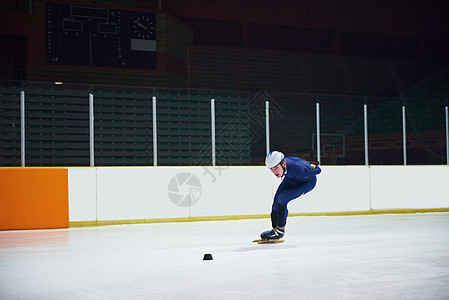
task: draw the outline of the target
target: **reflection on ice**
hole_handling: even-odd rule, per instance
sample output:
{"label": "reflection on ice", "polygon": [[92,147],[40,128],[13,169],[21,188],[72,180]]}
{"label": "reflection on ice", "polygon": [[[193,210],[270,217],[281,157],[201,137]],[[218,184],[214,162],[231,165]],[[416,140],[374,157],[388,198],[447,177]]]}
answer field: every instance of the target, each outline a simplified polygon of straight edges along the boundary
{"label": "reflection on ice", "polygon": [[[0,231],[0,299],[7,299],[177,299],[360,299],[449,299],[449,213],[321,217],[289,217],[284,244],[257,244],[252,242],[270,223],[268,219],[256,220],[128,225],[50,230]],[[203,261],[204,253],[212,254],[213,260]]]}

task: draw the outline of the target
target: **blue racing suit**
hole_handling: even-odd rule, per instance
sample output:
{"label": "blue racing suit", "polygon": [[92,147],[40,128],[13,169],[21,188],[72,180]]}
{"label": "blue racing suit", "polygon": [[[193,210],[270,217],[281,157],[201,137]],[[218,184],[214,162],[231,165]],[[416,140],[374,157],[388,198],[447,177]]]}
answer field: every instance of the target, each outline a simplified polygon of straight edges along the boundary
{"label": "blue racing suit", "polygon": [[285,171],[283,176],[283,180],[279,186],[274,197],[271,214],[271,219],[273,228],[279,227],[281,228],[285,226],[288,214],[287,205],[289,202],[311,191],[315,187],[317,180],[316,175],[321,174],[321,169],[316,165],[314,165],[300,158],[294,157],[285,157],[286,165]]}

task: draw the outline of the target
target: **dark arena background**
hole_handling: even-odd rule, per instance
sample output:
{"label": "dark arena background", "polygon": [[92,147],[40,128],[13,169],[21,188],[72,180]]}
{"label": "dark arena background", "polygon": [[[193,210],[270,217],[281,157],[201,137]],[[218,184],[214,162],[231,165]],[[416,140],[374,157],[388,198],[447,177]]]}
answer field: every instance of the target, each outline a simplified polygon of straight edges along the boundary
{"label": "dark arena background", "polygon": [[[331,300],[449,299],[449,0],[0,0],[0,299],[136,299],[167,300],[229,299],[236,300],[286,299]],[[275,168],[266,168],[265,159],[271,151],[282,151],[288,159],[274,161]]]}
{"label": "dark arena background", "polygon": [[307,1],[260,0],[256,1],[162,0],[68,1],[4,0],[0,5],[0,166],[78,166],[211,165],[262,165],[267,149],[280,150],[288,154],[330,165],[402,165],[447,164],[447,107],[449,103],[449,1],[333,1],[329,0]]}

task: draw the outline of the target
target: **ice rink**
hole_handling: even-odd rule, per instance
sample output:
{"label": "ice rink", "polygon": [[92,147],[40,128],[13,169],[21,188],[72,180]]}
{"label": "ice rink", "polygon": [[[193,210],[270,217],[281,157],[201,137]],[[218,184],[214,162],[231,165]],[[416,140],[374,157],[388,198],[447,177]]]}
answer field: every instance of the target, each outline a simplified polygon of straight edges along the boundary
{"label": "ice rink", "polygon": [[[449,299],[449,213],[430,213],[424,214],[306,217],[289,217],[284,244],[255,244],[251,242],[271,226],[268,219],[207,222],[124,225],[51,230],[0,231],[0,299]],[[202,261],[205,253],[211,253],[214,260]]]}

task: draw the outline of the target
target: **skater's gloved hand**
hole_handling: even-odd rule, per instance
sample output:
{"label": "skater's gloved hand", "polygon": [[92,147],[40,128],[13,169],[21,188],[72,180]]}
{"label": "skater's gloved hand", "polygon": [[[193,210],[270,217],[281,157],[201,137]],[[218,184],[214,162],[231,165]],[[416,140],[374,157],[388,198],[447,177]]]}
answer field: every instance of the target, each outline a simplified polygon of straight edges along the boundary
{"label": "skater's gloved hand", "polygon": [[321,169],[318,165],[320,164],[317,162],[310,162],[310,166],[311,166],[313,171],[315,174],[316,175],[320,174],[321,173]]}

